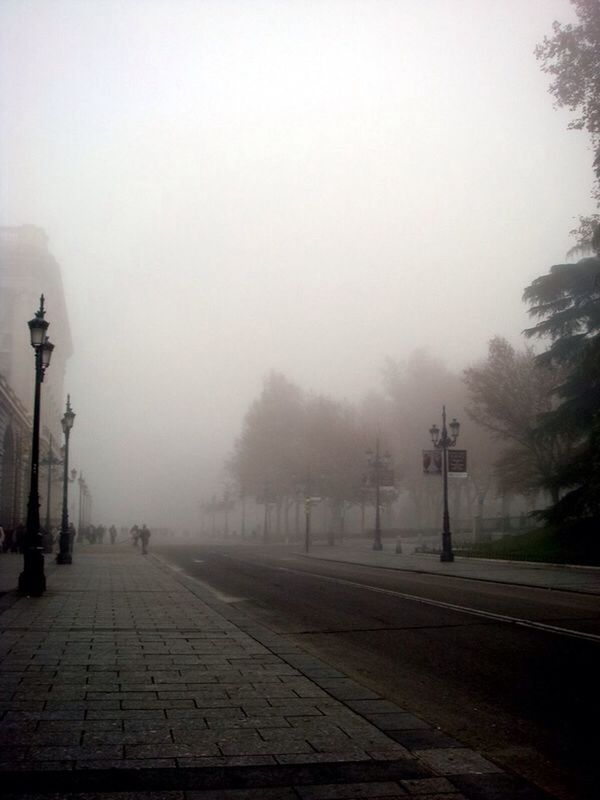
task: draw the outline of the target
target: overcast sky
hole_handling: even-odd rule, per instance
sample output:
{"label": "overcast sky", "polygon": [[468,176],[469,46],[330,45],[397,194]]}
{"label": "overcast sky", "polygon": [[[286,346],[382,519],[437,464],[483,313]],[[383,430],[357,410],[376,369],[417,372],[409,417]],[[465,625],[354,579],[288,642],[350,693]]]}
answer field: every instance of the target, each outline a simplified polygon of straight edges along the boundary
{"label": "overcast sky", "polygon": [[484,354],[489,338],[498,333],[517,343],[528,319],[520,297],[526,284],[564,257],[576,215],[591,212],[592,158],[585,133],[567,131],[568,113],[556,110],[533,51],[556,19],[574,19],[568,0],[3,0],[0,4],[0,222],[8,226],[29,223],[44,227],[62,269],[75,351],[68,368],[67,385],[77,417],[71,440],[74,463],[88,475],[98,523],[192,521],[198,499],[221,487],[221,467],[266,372],[276,368],[305,388],[355,401],[378,383],[384,357],[402,358],[423,346],[458,370]]}

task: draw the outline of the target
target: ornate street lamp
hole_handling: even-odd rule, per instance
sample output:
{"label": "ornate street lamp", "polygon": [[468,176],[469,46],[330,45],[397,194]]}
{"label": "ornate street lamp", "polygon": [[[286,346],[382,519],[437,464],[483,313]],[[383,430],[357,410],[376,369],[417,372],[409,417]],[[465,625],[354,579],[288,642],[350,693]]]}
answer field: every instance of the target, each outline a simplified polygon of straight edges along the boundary
{"label": "ornate street lamp", "polygon": [[41,596],[46,589],[46,580],[44,570],[43,543],[40,528],[38,479],[39,475],[39,448],[40,426],[41,389],[45,371],[49,365],[54,346],[45,335],[49,324],[45,319],[44,296],[40,296],[40,306],[33,319],[28,322],[31,343],[35,353],[35,382],[32,436],[31,467],[30,488],[28,501],[23,570],[19,576],[18,587],[19,591],[30,596]]}
{"label": "ornate street lamp", "polygon": [[82,543],[83,539],[84,513],[84,508],[83,504],[84,500],[84,493],[88,490],[82,473],[81,472],[78,479],[79,493],[79,504],[78,527],[78,534],[77,541]]}
{"label": "ornate street lamp", "polygon": [[70,404],[70,395],[67,396],[66,409],[61,421],[62,428],[65,438],[63,465],[63,500],[60,539],[60,549],[56,559],[56,564],[72,564],[72,557],[70,543],[69,521],[68,514],[68,487],[70,480],[74,480],[76,476],[76,470],[73,470],[71,478],[69,478],[69,436],[74,423],[75,416]]}
{"label": "ornate street lamp", "polygon": [[46,531],[50,532],[51,528],[51,500],[52,478],[52,467],[62,464],[62,460],[55,456],[52,448],[53,442],[52,436],[50,434],[48,452],[45,458],[40,461],[40,465],[48,467],[47,480],[46,515],[45,524]]}
{"label": "ornate street lamp", "polygon": [[442,547],[440,557],[441,562],[452,562],[454,558],[452,546],[448,506],[448,448],[454,446],[459,435],[460,425],[455,418],[446,426],[446,409],[443,405],[442,420],[442,431],[434,424],[429,431],[434,447],[442,451],[443,497],[443,514]]}
{"label": "ornate street lamp", "polygon": [[371,474],[375,481],[375,525],[373,546],[373,550],[383,550],[381,535],[380,502],[380,490],[382,469],[389,470],[391,463],[391,456],[387,451],[381,457],[379,439],[377,437],[375,455],[370,448],[366,453],[367,463],[371,470]]}

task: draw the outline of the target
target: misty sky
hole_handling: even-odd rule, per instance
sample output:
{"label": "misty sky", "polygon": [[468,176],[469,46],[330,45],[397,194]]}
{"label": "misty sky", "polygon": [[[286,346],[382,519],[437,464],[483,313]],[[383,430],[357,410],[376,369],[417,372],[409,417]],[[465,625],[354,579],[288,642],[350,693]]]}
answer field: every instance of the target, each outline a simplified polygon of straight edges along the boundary
{"label": "misty sky", "polygon": [[564,257],[576,215],[591,212],[592,157],[586,134],[567,130],[568,113],[556,110],[532,50],[556,20],[574,19],[566,0],[1,0],[0,13],[0,222],[5,225],[34,224],[44,227],[62,268],[74,346],[66,383],[77,417],[71,440],[74,465],[83,469],[93,494],[96,523],[192,522],[198,499],[222,487],[221,467],[266,372],[276,368],[305,388],[353,400],[379,384],[384,357],[402,358],[423,346],[458,370],[484,354],[489,337],[500,333],[516,343],[527,321],[522,288]]}

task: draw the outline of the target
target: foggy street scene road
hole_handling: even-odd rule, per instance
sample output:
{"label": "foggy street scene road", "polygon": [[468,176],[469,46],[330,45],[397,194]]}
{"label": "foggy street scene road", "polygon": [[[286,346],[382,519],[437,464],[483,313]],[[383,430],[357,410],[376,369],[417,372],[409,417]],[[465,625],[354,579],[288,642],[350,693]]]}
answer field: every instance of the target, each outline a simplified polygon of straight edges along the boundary
{"label": "foggy street scene road", "polygon": [[[561,774],[569,774],[570,781],[587,778],[590,797],[595,780],[592,764],[597,738],[589,711],[589,698],[594,695],[600,630],[599,598],[591,594],[548,590],[311,560],[296,555],[291,548],[222,548],[207,546],[161,550],[163,558],[217,590],[221,597],[368,686],[467,745],[506,766],[544,782],[561,784]],[[526,629],[513,623],[494,621],[493,614],[560,627],[564,633]],[[401,744],[423,747],[428,738],[412,730],[407,735],[393,734]],[[488,620],[448,609],[447,603],[489,613]],[[435,601],[438,605],[420,604],[418,598]],[[600,590],[600,570],[595,577],[596,591]],[[372,588],[388,590],[389,594],[373,592]]]}
{"label": "foggy street scene road", "polygon": [[1,0],[0,16],[0,795],[13,800],[587,800],[598,795],[596,715],[600,630],[600,0]]}

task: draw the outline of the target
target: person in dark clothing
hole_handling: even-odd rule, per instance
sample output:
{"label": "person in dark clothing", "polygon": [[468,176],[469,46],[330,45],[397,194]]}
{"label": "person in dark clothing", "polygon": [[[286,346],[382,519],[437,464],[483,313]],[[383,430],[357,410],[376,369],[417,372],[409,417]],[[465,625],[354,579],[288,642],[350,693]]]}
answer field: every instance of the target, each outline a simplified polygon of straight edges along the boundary
{"label": "person in dark clothing", "polygon": [[114,524],[110,526],[109,531],[111,545],[114,545],[116,541],[117,532],[116,528]]}
{"label": "person in dark clothing", "polygon": [[15,541],[13,547],[12,552],[24,553],[25,549],[26,529],[24,525],[21,524],[16,527],[15,533]]}
{"label": "person in dark clothing", "polygon": [[132,527],[130,532],[132,537],[132,542],[135,547],[138,547],[139,542],[140,532],[139,528],[137,524]]}
{"label": "person in dark clothing", "polygon": [[4,553],[11,552],[15,552],[14,548],[14,532],[12,528],[5,528],[4,533],[4,537],[2,545],[2,549]]}
{"label": "person in dark clothing", "polygon": [[142,554],[147,554],[148,550],[148,546],[151,534],[150,531],[145,524],[144,524],[141,530],[140,535],[141,540],[142,544]]}

